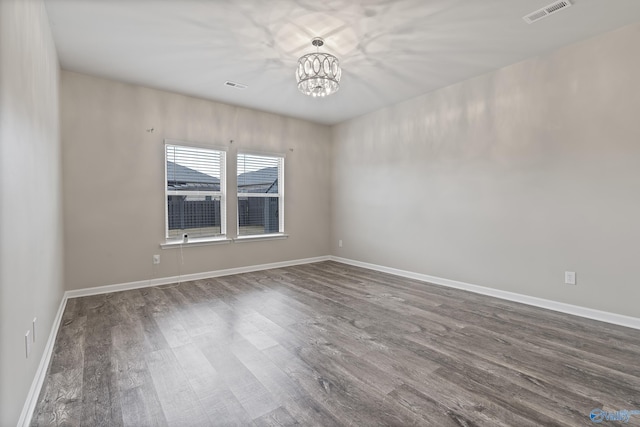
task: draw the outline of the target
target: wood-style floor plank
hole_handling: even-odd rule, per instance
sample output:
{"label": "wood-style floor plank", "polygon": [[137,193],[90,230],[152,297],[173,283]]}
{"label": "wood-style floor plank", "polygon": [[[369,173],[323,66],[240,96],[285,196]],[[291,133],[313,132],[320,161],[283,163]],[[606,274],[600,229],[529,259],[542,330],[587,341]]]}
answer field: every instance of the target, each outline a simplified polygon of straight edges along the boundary
{"label": "wood-style floor plank", "polygon": [[212,424],[179,364],[172,350],[166,349],[147,354],[145,358],[165,417],[169,424],[179,426],[202,425]]}
{"label": "wood-style floor plank", "polygon": [[[640,331],[332,262],[317,263],[68,300],[47,374],[32,420],[32,426],[297,426],[555,426],[591,425],[589,411],[599,408],[611,411],[640,409]],[[634,415],[628,425],[640,425],[640,415]]]}

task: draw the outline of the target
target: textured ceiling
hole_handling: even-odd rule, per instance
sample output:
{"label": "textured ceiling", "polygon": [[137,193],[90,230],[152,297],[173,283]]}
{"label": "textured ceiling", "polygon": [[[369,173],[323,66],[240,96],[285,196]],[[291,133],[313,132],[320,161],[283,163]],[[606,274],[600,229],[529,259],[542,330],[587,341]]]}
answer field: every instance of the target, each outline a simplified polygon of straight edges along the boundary
{"label": "textured ceiling", "polygon": [[[378,0],[361,1],[329,0],[324,1],[286,0],[45,0],[62,67],[70,70],[329,124],[336,123],[505,66],[640,20],[640,0],[572,0],[573,6],[530,25],[521,20],[524,15],[549,4],[550,0]],[[324,50],[339,57],[343,70],[342,84],[339,92],[327,98],[310,98],[298,92],[294,74],[297,57],[315,50],[309,42],[316,36],[325,38]],[[249,87],[241,91],[224,85],[227,80],[244,84]]]}

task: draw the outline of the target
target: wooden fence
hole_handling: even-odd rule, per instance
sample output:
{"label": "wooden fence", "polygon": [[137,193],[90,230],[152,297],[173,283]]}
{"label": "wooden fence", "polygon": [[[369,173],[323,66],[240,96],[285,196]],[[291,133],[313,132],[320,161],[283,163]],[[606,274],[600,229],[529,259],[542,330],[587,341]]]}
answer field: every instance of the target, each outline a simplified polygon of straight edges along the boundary
{"label": "wooden fence", "polygon": [[[206,200],[188,201],[179,196],[171,196],[168,201],[168,220],[169,230],[182,230],[196,228],[220,227],[221,223],[220,212],[220,200]],[[254,227],[259,226],[264,227],[264,233],[274,233],[279,231],[278,204],[278,197],[263,198],[255,197],[248,197],[238,199],[238,221],[240,227]]]}
{"label": "wooden fence", "polygon": [[221,223],[220,212],[220,200],[185,201],[183,197],[177,197],[171,197],[168,201],[168,220],[169,230],[212,227],[219,227]]}

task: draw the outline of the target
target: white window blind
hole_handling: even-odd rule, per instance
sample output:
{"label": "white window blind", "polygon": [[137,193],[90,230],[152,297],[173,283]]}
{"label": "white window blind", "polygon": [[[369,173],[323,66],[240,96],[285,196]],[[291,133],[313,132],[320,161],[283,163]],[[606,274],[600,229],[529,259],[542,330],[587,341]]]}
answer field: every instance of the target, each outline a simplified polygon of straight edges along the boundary
{"label": "white window blind", "polygon": [[225,173],[226,153],[222,151],[181,145],[165,144],[166,163],[166,240],[182,239],[186,235],[191,238],[222,236],[226,234],[226,220]]}
{"label": "white window blind", "polygon": [[242,236],[284,233],[284,157],[247,154],[238,154],[237,159],[238,222],[238,235]]}

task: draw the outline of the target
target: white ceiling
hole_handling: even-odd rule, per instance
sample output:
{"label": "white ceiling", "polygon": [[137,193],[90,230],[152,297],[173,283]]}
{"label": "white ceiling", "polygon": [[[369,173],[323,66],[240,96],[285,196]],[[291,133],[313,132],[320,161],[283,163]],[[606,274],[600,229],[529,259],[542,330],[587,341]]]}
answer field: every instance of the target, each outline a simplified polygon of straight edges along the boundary
{"label": "white ceiling", "polygon": [[[640,0],[572,0],[573,6],[530,25],[521,20],[523,16],[549,4],[552,0],[269,0],[45,0],[62,67],[66,69],[251,108],[302,118],[320,123],[333,124],[505,66],[640,20]],[[324,50],[339,57],[343,70],[341,90],[328,98],[310,98],[297,91],[294,71],[298,56],[315,50],[310,43],[315,35],[325,39]],[[240,90],[223,85],[228,80],[248,85],[248,89]]]}

